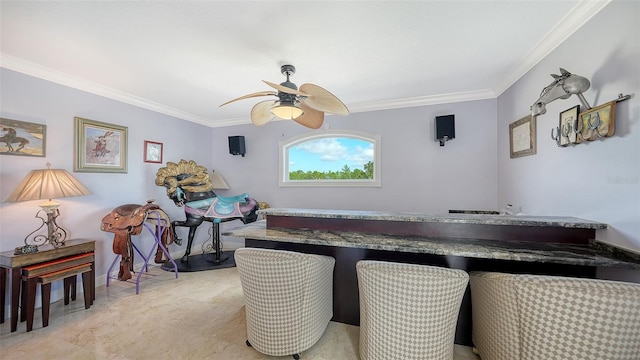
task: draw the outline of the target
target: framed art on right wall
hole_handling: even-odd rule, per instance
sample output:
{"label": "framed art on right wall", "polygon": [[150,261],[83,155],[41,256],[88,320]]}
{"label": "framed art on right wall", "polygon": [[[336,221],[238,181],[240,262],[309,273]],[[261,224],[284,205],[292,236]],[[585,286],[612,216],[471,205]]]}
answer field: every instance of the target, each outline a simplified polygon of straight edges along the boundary
{"label": "framed art on right wall", "polygon": [[586,141],[591,141],[600,138],[613,136],[615,129],[615,111],[617,102],[615,100],[590,109],[579,114],[578,135],[577,142]]}
{"label": "framed art on right wall", "polygon": [[558,145],[562,147],[567,146],[571,144],[576,143],[577,139],[577,130],[579,127],[579,120],[578,118],[580,106],[576,105],[560,113],[559,117],[558,138],[559,136]]}
{"label": "framed art on right wall", "polygon": [[536,154],[536,118],[530,115],[528,115],[514,122],[509,125],[510,154],[510,158],[516,158]]}

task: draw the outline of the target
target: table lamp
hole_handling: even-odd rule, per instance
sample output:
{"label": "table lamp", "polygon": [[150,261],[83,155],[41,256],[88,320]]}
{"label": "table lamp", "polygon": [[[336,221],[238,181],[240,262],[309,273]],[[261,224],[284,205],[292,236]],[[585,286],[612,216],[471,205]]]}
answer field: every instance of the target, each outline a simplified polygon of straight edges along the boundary
{"label": "table lamp", "polygon": [[214,171],[212,171],[212,175],[210,177],[212,183],[212,187],[214,190],[229,189],[228,185],[222,176],[218,173]]}
{"label": "table lamp", "polygon": [[[16,253],[23,252],[36,252],[39,246],[49,243],[55,247],[63,246],[68,233],[57,224],[56,220],[59,215],[58,205],[61,205],[51,199],[69,197],[88,195],[93,194],[67,171],[63,169],[50,169],[51,164],[47,162],[47,169],[32,170],[22,181],[14,191],[3,202],[14,202],[45,199],[49,200],[39,205],[42,209],[38,211],[35,217],[42,220],[41,226],[29,234],[24,238],[25,246],[16,249]],[[33,235],[46,225],[47,227],[47,235]],[[40,216],[42,211],[46,214],[46,219]]]}

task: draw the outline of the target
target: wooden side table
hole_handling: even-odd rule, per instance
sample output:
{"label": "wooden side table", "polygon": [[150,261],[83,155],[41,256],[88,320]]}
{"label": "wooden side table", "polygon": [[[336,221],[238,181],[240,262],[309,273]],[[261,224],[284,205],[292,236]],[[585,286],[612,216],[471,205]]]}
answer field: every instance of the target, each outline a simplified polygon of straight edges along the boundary
{"label": "wooden side table", "polygon": [[[95,240],[85,239],[73,239],[65,242],[65,245],[56,248],[49,244],[41,246],[38,252],[26,254],[15,255],[13,251],[0,252],[0,267],[3,269],[0,272],[0,302],[2,305],[0,308],[0,322],[3,323],[5,318],[4,309],[5,298],[6,276],[9,272],[11,279],[11,297],[10,301],[11,317],[11,332],[16,331],[18,322],[18,311],[19,307],[22,278],[22,269],[27,266],[51,261],[57,259],[79,254],[87,253],[95,251]],[[91,277],[90,294],[85,294],[95,301],[95,261],[91,263]]]}

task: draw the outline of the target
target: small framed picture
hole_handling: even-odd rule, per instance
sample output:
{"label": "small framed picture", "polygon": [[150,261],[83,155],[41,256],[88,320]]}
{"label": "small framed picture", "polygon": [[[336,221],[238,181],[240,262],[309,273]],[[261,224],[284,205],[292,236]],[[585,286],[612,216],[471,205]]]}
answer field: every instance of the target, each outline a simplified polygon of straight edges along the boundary
{"label": "small framed picture", "polygon": [[0,118],[0,154],[5,155],[33,156],[40,157],[44,157],[46,152],[46,125],[3,118]]}
{"label": "small framed picture", "polygon": [[579,127],[578,118],[580,106],[577,105],[573,107],[561,112],[559,116],[559,128],[558,126],[559,134],[559,140],[558,144],[563,147],[577,142],[577,136],[576,131]]}
{"label": "small framed picture", "polygon": [[536,154],[536,118],[530,115],[528,115],[514,122],[509,125],[510,153],[510,158],[516,158],[524,156]]}
{"label": "small framed picture", "polygon": [[163,143],[144,140],[144,162],[151,163],[163,163]]}
{"label": "small framed picture", "polygon": [[94,172],[127,173],[127,147],[128,127],[77,117],[75,117],[74,156],[74,172]]}

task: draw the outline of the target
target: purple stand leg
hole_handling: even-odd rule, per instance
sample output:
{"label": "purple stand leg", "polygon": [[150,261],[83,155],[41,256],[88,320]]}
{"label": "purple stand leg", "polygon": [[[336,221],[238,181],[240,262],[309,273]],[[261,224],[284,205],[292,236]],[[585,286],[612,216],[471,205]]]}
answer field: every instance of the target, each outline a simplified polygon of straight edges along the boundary
{"label": "purple stand leg", "polygon": [[[144,221],[144,227],[147,228],[152,235],[157,246],[160,247],[169,260],[173,265],[176,278],[178,278],[178,267],[168,250],[162,243],[161,238],[164,231],[167,231],[168,224],[167,220],[163,219],[157,211],[150,211],[151,214],[155,214],[155,219],[149,216],[147,219],[155,220],[158,225],[155,230]],[[151,250],[147,256],[141,252],[137,246],[132,242],[132,246],[137,253],[144,259],[144,263],[137,276],[136,281],[136,294],[139,294],[139,287],[141,276],[144,271],[149,272],[149,262],[155,249],[155,245]],[[120,255],[116,255],[107,273],[106,286],[109,287],[110,278],[110,274],[120,257]]]}
{"label": "purple stand leg", "polygon": [[[170,231],[167,229],[168,225],[168,221],[160,216],[160,214],[156,211],[151,211],[151,213],[155,215],[155,220],[158,224],[155,231],[145,222],[144,226],[151,232],[158,247],[160,247],[169,260],[173,265],[174,270],[176,278],[178,278],[178,268],[177,264],[174,260],[166,247],[162,243],[161,239],[164,231]],[[152,253],[153,253],[153,247],[148,257],[150,258]]]}
{"label": "purple stand leg", "polygon": [[114,266],[119,259],[120,257],[121,256],[117,254],[108,270],[106,280],[106,287],[109,287],[110,279],[111,278],[110,275]]}

